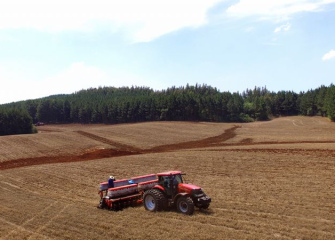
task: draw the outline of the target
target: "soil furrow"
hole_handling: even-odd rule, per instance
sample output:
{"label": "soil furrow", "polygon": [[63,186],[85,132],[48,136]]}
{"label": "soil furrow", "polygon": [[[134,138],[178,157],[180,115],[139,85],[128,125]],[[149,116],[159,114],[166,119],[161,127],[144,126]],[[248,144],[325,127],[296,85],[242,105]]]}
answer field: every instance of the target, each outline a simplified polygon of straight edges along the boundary
{"label": "soil furrow", "polygon": [[124,144],[114,141],[113,141],[109,139],[98,136],[94,134],[83,131],[76,131],[77,133],[82,135],[84,136],[100,142],[105,143],[112,146],[115,146],[117,149],[125,151],[133,151],[138,152],[140,149],[137,148],[129,145]]}
{"label": "soil furrow", "polygon": [[[335,143],[335,141],[285,141],[281,142],[277,141],[267,142],[255,142],[245,141],[237,143],[225,143],[236,136],[236,129],[240,128],[240,126],[234,126],[224,131],[222,134],[215,136],[199,140],[163,145],[147,149],[141,149],[128,145],[124,144],[83,131],[76,131],[77,133],[89,138],[115,147],[117,149],[97,149],[78,155],[71,155],[49,156],[26,158],[22,158],[4,162],[0,162],[0,170],[16,168],[34,165],[84,161],[107,158],[141,154],[159,153],[164,152],[201,148],[218,147],[250,146],[255,145],[265,145],[311,143]],[[253,152],[276,153],[283,153],[309,155],[313,155],[335,157],[335,150],[315,149],[271,149],[267,148],[243,149],[235,149],[213,149],[199,150],[202,151],[218,151],[227,152],[231,151],[240,152]]]}
{"label": "soil furrow", "polygon": [[87,132],[81,131],[77,131],[77,133],[95,140],[117,147],[117,149],[98,149],[79,155],[65,155],[61,156],[49,157],[22,158],[14,160],[3,162],[0,163],[0,170],[16,168],[34,165],[71,162],[85,161],[106,158],[140,154],[158,153],[163,152],[197,148],[202,148],[206,147],[215,146],[236,136],[235,130],[240,126],[235,126],[226,130],[220,135],[199,140],[167,145],[160,146],[149,149],[142,150],[134,147],[119,143]]}

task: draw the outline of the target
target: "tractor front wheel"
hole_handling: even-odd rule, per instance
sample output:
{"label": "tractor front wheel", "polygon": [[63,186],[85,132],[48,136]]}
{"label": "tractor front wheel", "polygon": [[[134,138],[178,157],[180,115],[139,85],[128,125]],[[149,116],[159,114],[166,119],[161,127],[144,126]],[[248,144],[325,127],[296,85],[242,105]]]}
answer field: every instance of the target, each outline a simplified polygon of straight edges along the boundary
{"label": "tractor front wheel", "polygon": [[146,210],[154,212],[157,211],[161,211],[165,209],[167,204],[167,202],[166,198],[162,192],[156,189],[152,189],[145,192],[143,198],[144,206]]}
{"label": "tractor front wheel", "polygon": [[208,209],[209,208],[209,204],[205,204],[201,207],[200,208],[204,209]]}
{"label": "tractor front wheel", "polygon": [[193,200],[189,197],[180,197],[177,201],[177,210],[182,213],[188,215],[192,215],[194,211],[194,205]]}

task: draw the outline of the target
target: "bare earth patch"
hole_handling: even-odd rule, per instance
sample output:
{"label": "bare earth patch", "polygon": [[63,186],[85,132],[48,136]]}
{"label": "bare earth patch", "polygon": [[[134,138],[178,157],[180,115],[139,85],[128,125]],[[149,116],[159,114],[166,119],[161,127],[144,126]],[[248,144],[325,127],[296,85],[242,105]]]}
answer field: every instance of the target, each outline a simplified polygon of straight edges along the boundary
{"label": "bare earth patch", "polygon": [[[40,133],[35,135],[0,137],[0,239],[154,239],[335,239],[335,141],[334,136],[335,124],[323,118],[292,117],[276,119],[272,121],[241,124],[164,122],[136,124],[108,125],[60,125],[40,127]],[[196,211],[193,216],[186,216],[173,211],[153,213],[148,212],[141,206],[117,212],[105,211],[96,208],[99,200],[98,192],[98,184],[112,174],[118,178],[128,178],[140,175],[161,172],[167,170],[181,170],[187,173],[188,180],[195,184],[202,186],[207,194],[212,197],[213,201],[208,211]]]}

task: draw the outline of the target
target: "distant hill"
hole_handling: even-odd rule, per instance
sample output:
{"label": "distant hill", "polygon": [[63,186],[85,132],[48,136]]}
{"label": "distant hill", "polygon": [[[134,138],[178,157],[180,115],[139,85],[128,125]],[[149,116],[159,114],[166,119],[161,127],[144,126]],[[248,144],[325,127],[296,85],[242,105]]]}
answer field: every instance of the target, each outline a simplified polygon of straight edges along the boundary
{"label": "distant hill", "polygon": [[261,120],[266,120],[272,117],[286,115],[326,116],[335,121],[335,86],[322,86],[316,89],[298,93],[287,91],[272,92],[264,88],[255,87],[240,93],[221,92],[216,88],[206,85],[198,85],[192,86],[188,85],[180,87],[173,87],[160,91],[155,91],[146,87],[124,87],[120,88],[110,87],[91,88],[66,95],[55,95],[39,99],[23,101],[8,104],[0,105],[0,109],[16,109],[28,113],[33,122],[58,123],[119,123],[153,121],[203,121],[226,122],[243,122]]}

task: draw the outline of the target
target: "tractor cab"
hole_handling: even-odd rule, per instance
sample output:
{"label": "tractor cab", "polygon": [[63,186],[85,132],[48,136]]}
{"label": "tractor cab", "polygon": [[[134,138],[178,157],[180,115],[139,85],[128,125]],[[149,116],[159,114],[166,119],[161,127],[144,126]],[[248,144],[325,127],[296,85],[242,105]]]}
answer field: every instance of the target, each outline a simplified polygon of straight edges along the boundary
{"label": "tractor cab", "polygon": [[174,197],[175,195],[184,193],[192,195],[193,194],[201,194],[202,192],[201,188],[197,186],[192,184],[188,184],[184,182],[183,175],[180,171],[170,171],[168,172],[159,173],[157,174],[158,178],[158,185],[162,187],[160,189],[165,191],[166,195]]}
{"label": "tractor cab", "polygon": [[171,171],[167,172],[159,173],[157,174],[158,178],[158,185],[164,188],[165,193],[169,196],[172,196],[178,193],[178,186],[183,183],[182,173],[179,171]]}

